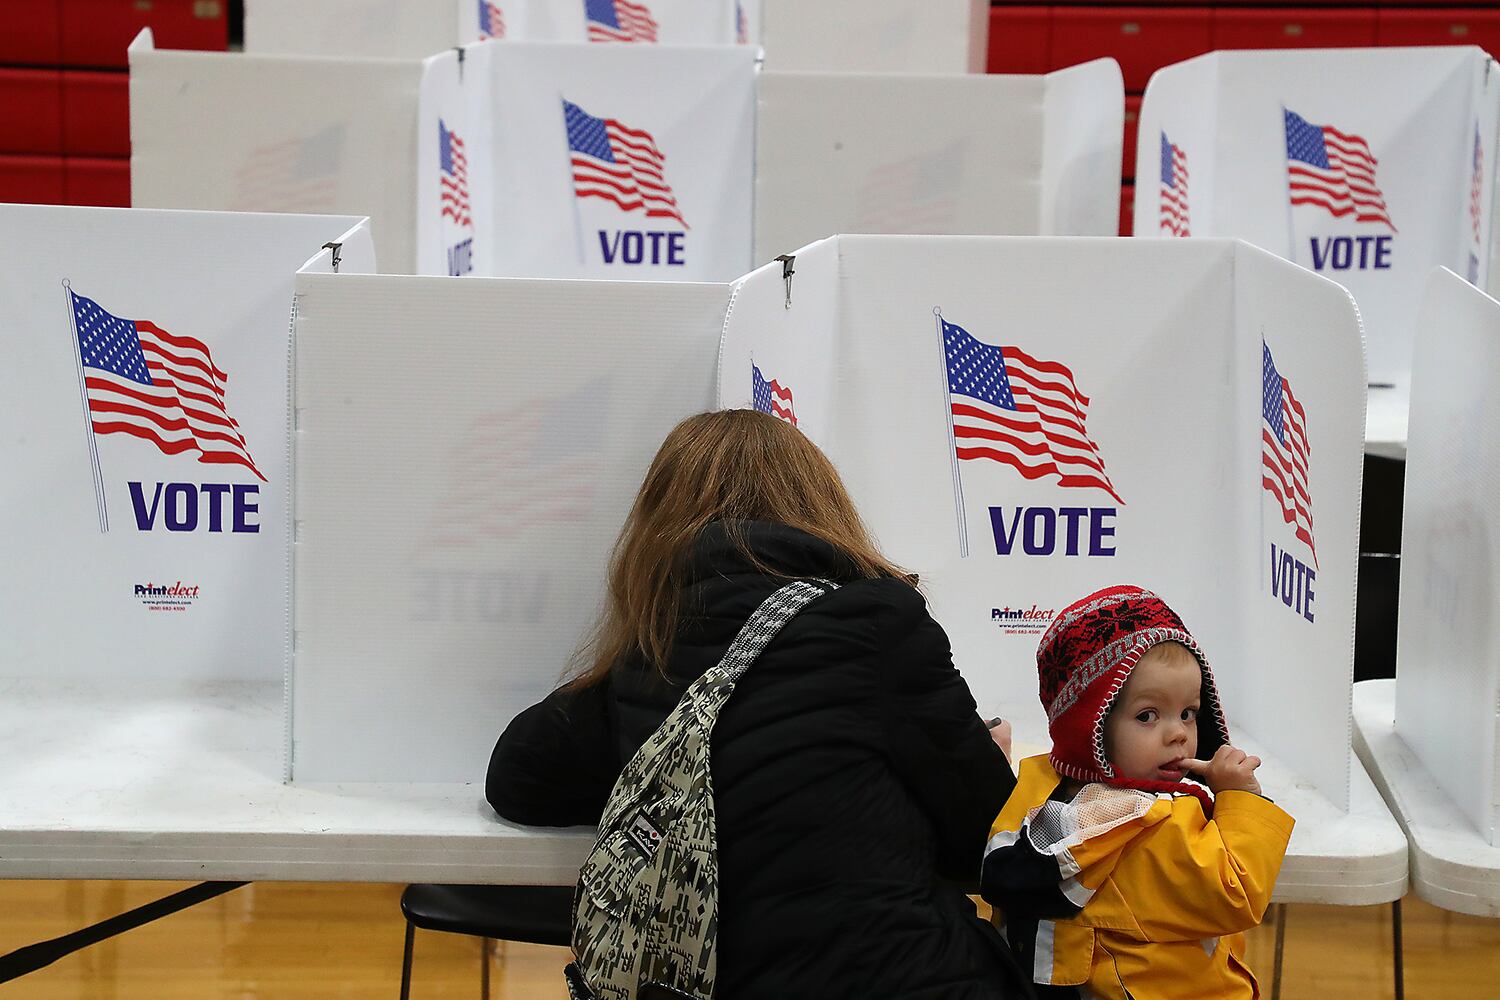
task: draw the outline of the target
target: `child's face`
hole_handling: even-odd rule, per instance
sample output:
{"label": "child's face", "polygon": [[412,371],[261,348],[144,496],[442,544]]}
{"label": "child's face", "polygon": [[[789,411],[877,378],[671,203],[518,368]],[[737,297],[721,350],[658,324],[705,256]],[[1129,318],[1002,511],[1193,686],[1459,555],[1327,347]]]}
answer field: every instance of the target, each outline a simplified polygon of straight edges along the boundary
{"label": "child's face", "polygon": [[1103,725],[1106,755],[1119,775],[1138,780],[1178,782],[1185,776],[1179,761],[1197,755],[1197,722],[1203,678],[1200,666],[1192,652],[1178,643],[1169,642],[1155,646],[1142,656],[1116,699]]}

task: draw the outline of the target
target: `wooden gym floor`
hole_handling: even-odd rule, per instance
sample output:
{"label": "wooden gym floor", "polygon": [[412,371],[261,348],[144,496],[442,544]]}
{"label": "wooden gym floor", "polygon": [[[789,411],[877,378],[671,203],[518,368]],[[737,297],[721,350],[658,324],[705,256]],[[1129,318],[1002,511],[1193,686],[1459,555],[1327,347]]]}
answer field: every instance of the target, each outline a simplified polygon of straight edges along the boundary
{"label": "wooden gym floor", "polygon": [[[0,987],[4,1000],[302,1000],[333,998],[393,1000],[398,994],[404,925],[398,906],[401,885],[256,883],[63,959],[48,968]],[[1290,906],[1282,994],[1284,1000],[1378,1000],[1392,997],[1390,907]],[[1500,921],[1451,914],[1409,897],[1403,904],[1407,995],[1416,1000],[1452,1000],[1500,996]],[[128,882],[0,881],[0,954],[83,926],[183,887],[184,883]],[[479,996],[479,942],[474,938],[417,931],[412,1000]],[[567,950],[510,943],[501,945],[491,984],[494,1000],[564,1000],[560,973]],[[1269,987],[1275,930],[1269,923],[1250,935],[1250,960],[1265,989]]]}

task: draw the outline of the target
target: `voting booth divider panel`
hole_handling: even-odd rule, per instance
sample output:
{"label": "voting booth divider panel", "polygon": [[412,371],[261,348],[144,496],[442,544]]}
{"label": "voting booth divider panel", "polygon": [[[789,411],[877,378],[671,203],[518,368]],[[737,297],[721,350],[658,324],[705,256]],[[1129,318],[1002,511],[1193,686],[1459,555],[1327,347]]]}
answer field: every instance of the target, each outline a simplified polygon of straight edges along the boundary
{"label": "voting booth divider panel", "polygon": [[1406,476],[1394,720],[1399,734],[1485,842],[1495,846],[1500,809],[1500,641],[1493,619],[1497,598],[1496,564],[1500,559],[1500,514],[1495,498],[1500,466],[1500,436],[1491,375],[1500,365],[1500,304],[1447,269],[1435,269],[1427,284],[1418,319]]}
{"label": "voting booth divider panel", "polygon": [[655,449],[680,418],[713,407],[715,357],[729,290],[726,284],[556,281],[299,274],[296,287],[296,549],[293,615],[296,653],[289,677],[291,778],[296,781],[479,782],[495,738],[510,718],[556,686],[600,608],[607,557]]}
{"label": "voting booth divider panel", "polygon": [[369,216],[382,269],[410,273],[415,262],[416,115],[424,64],[418,60],[246,55],[155,50],[149,32],[143,32],[130,48],[131,204],[137,207],[246,212],[347,213]]}
{"label": "voting booth divider panel", "polygon": [[[761,77],[756,128],[755,199],[755,260],[757,265],[831,233],[888,233],[942,235],[1115,235],[1118,217],[1123,95],[1118,67],[1110,60],[1100,60],[1042,76],[961,76],[766,72]],[[955,120],[933,113],[935,108],[965,107],[965,117]],[[984,130],[970,127],[974,119],[986,122]],[[870,107],[882,108],[879,117],[864,113]]]}
{"label": "voting booth divider panel", "polygon": [[816,4],[797,0],[760,0],[758,37],[765,50],[767,70],[798,72],[966,74],[984,73],[987,57],[989,4],[984,0],[887,0],[877,6],[858,0],[821,0]]}
{"label": "voting booth divider panel", "polygon": [[12,362],[0,368],[0,413],[7,428],[0,502],[7,519],[5,558],[0,565],[0,629],[7,638],[4,678],[111,684],[265,682],[278,680],[286,665],[291,461],[288,448],[289,323],[293,273],[327,242],[340,242],[346,270],[375,269],[369,228],[353,217],[256,215],[0,205],[0,225],[14,247],[0,284],[0,337]]}
{"label": "voting booth divider panel", "polygon": [[450,47],[479,39],[478,11],[482,4],[474,0],[321,0],[315,4],[298,0],[244,0],[244,53],[258,55],[297,55],[389,58],[423,58]]}

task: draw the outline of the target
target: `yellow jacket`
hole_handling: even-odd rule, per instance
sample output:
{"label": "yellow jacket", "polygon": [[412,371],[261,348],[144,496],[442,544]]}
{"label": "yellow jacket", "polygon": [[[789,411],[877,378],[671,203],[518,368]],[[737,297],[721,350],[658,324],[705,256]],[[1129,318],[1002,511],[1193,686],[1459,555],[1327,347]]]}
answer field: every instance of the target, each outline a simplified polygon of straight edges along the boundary
{"label": "yellow jacket", "polygon": [[1242,790],[1219,793],[1211,821],[1193,795],[1156,794],[1090,783],[1069,802],[1048,801],[1061,780],[1044,755],[1022,760],[1016,787],[993,826],[984,859],[982,890],[1017,955],[1038,984],[1081,987],[1080,996],[1142,1000],[1258,997],[1257,983],[1244,963],[1244,931],[1259,924],[1270,899],[1294,822],[1289,815],[1265,798]]}

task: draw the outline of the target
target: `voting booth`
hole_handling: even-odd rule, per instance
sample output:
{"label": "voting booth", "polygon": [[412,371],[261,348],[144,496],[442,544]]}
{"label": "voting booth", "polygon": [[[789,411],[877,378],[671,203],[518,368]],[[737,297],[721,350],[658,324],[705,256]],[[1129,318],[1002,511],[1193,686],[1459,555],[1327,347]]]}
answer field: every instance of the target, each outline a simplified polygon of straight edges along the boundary
{"label": "voting booth", "polygon": [[1344,290],[1242,243],[839,236],[798,251],[789,289],[779,262],[740,282],[725,327],[719,382],[721,405],[778,410],[828,452],[888,556],[917,573],[983,714],[1013,719],[1020,740],[1047,745],[1033,656],[1039,638],[1060,608],[1100,587],[1127,582],[1155,590],[1184,617],[1215,669],[1233,734],[1258,738],[1263,749],[1341,810],[1350,803],[1349,709],[1364,372],[1358,316]]}
{"label": "voting booth", "polygon": [[339,243],[346,270],[375,268],[369,232],[361,220],[346,217],[257,215],[0,205],[0,226],[8,237],[0,294],[0,335],[9,362],[0,369],[0,414],[9,430],[0,448],[6,474],[0,482],[5,558],[0,563],[0,629],[6,637],[5,677],[111,683],[277,681],[286,667],[289,569],[289,326],[293,274],[328,242]]}
{"label": "voting booth", "polygon": [[759,0],[247,0],[245,7],[245,51],[258,54],[358,56],[424,58],[442,50],[492,38],[509,40],[680,45],[749,44],[758,37]]}
{"label": "voting booth", "polygon": [[[755,406],[796,423],[836,461],[885,551],[917,572],[982,708],[1015,720],[1019,747],[1044,740],[1031,656],[1050,613],[1091,587],[1126,580],[1153,587],[1182,611],[1214,662],[1236,740],[1266,758],[1263,776],[1299,822],[1277,885],[1278,901],[1384,903],[1405,891],[1407,843],[1347,750],[1350,621],[1361,370],[1355,314],[1341,289],[1248,247],[1226,242],[857,237],[822,241],[737,283],[567,281],[374,275],[368,235],[344,219],[27,209],[83,216],[99,262],[24,279],[80,296],[7,324],[16,338],[49,328],[93,351],[82,330],[201,341],[216,396],[266,483],[240,460],[156,469],[135,462],[187,463],[130,434],[101,429],[85,364],[65,356],[9,372],[6,399],[29,405],[5,449],[22,473],[5,499],[37,551],[6,582],[6,601],[95,674],[41,678],[6,679],[3,797],[16,804],[0,831],[0,866],[11,876],[569,883],[589,845],[588,830],[529,830],[496,820],[477,800],[487,754],[506,723],[565,677],[600,610],[606,560],[652,454],[680,417],[722,404]],[[138,649],[61,621],[32,569],[74,554],[77,580],[165,628],[203,623],[183,664],[159,632]],[[267,326],[254,357],[219,336],[264,269],[276,269],[279,226],[304,234],[317,249],[291,284],[265,291]],[[69,539],[122,536],[156,524],[141,570]],[[35,521],[34,486],[45,475],[72,483],[46,516],[67,520],[61,544]],[[254,366],[280,364],[274,414],[242,395]],[[36,215],[34,245],[72,249],[84,229]],[[265,427],[290,435],[291,475],[272,471]],[[36,411],[50,413],[44,435],[63,434],[72,400],[75,441],[32,445]],[[173,295],[186,280],[215,313],[185,312]],[[103,536],[91,486],[101,468],[112,528]],[[252,627],[267,651],[247,678],[245,635]],[[279,522],[280,549],[237,562]],[[142,220],[115,249],[103,219]],[[24,654],[42,640],[8,618]],[[179,670],[170,691],[153,685],[151,670]],[[284,384],[290,292],[292,388]],[[196,540],[221,568],[198,572]],[[99,465],[80,437],[87,411]],[[1104,327],[1092,303],[1119,303]],[[43,303],[28,285],[14,300]],[[229,621],[211,619],[232,596]]]}
{"label": "voting booth", "polygon": [[1500,413],[1493,399],[1493,372],[1500,368],[1500,304],[1447,270],[1436,270],[1428,282],[1418,318],[1406,476],[1395,714],[1396,730],[1486,843],[1497,846],[1500,800],[1500,638],[1492,618],[1500,592],[1500,513],[1492,485],[1500,465]]}
{"label": "voting booth", "polygon": [[750,268],[755,72],[750,48],[518,44],[480,44],[419,60],[192,53],[156,51],[145,33],[131,48],[132,187],[137,206],[296,212],[345,211],[369,215],[386,272],[729,281]]}
{"label": "voting booth", "polygon": [[423,274],[654,280],[732,280],[750,269],[756,88],[755,52],[745,47],[651,47],[510,43],[476,45],[427,59],[418,97],[416,271]]}
{"label": "voting booth", "polygon": [[[1042,76],[793,73],[769,71],[761,76],[756,134],[755,209],[755,261],[759,263],[836,232],[954,235],[1114,235],[1118,230],[1119,180],[1124,103],[1120,71],[1114,60],[1098,60]],[[941,113],[952,108],[965,109],[961,118]]]}
{"label": "voting booth", "polygon": [[1496,141],[1500,126],[1500,89],[1490,57],[1477,47],[1218,52],[1167,67],[1153,75],[1141,107],[1134,233],[1140,235],[1227,236],[1245,239],[1343,284],[1357,300],[1367,331],[1371,393],[1367,439],[1373,452],[1400,456],[1405,440],[1405,395],[1410,382],[1412,339],[1422,289],[1432,266],[1446,266],[1481,288],[1491,288]]}
{"label": "voting booth", "polygon": [[599,611],[608,555],[651,458],[669,429],[688,414],[713,408],[715,360],[730,287],[726,284],[548,281],[300,274],[297,278],[295,657],[290,683],[292,781],[479,782],[495,739],[509,719],[556,686]]}

